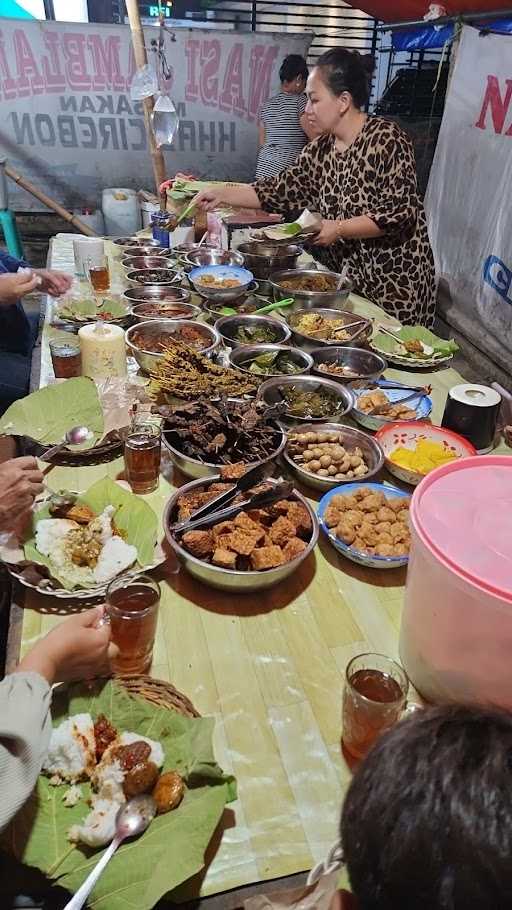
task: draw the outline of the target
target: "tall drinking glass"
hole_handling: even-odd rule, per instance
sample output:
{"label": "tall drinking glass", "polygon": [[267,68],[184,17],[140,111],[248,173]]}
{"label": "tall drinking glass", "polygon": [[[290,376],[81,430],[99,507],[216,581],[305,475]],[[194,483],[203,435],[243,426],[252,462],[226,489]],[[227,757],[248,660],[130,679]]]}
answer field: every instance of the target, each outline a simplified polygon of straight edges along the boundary
{"label": "tall drinking glass", "polygon": [[405,671],[392,659],[380,654],[366,653],[354,657],[347,666],[343,696],[343,728],[342,739],[343,747],[352,759],[360,760],[366,755],[379,736],[399,720],[405,708],[409,684]]}
{"label": "tall drinking glass", "polygon": [[86,272],[92,287],[95,292],[99,293],[108,291],[110,286],[110,277],[108,257],[104,255],[94,260],[88,260],[86,264]]}
{"label": "tall drinking glass", "polygon": [[148,575],[120,576],[112,582],[107,589],[106,602],[106,612],[111,626],[112,640],[119,649],[119,654],[113,663],[114,672],[118,675],[137,675],[147,673],[151,665],[161,592],[158,584]]}
{"label": "tall drinking glass", "polygon": [[158,488],[159,480],[161,453],[161,428],[152,424],[142,424],[136,424],[125,439],[124,452],[126,477],[134,493],[139,494],[147,494]]}

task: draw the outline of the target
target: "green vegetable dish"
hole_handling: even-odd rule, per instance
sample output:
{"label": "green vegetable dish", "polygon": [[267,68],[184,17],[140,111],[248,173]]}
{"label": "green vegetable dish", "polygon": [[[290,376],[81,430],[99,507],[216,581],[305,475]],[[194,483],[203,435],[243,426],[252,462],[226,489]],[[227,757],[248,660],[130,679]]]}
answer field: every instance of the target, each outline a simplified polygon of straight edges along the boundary
{"label": "green vegetable dish", "polygon": [[273,343],[278,340],[278,334],[271,326],[259,325],[253,325],[243,326],[238,327],[233,336],[233,340],[237,341],[244,344],[250,344]]}
{"label": "green vegetable dish", "polygon": [[276,351],[265,353],[259,355],[251,361],[247,361],[243,364],[252,373],[259,375],[291,375],[302,372],[303,367],[299,364],[287,353],[283,353]]}
{"label": "green vegetable dish", "polygon": [[330,392],[324,389],[310,391],[294,386],[281,389],[280,391],[288,406],[288,413],[293,416],[304,418],[317,418],[328,417],[335,414],[340,408],[340,400]]}

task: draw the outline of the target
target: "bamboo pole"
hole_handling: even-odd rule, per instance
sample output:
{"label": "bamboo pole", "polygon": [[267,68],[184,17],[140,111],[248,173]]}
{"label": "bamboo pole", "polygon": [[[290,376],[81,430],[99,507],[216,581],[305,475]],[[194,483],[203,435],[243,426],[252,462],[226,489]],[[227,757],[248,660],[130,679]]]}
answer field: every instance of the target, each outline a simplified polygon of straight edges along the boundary
{"label": "bamboo pole", "polygon": [[88,236],[98,236],[96,231],[80,220],[78,216],[72,214],[66,209],[38,188],[30,181],[12,168],[4,161],[0,161],[0,167],[3,167],[5,174],[21,187],[40,201],[46,206],[52,210],[82,233]]}
{"label": "bamboo pole", "polygon": [[[152,162],[156,191],[159,196],[159,187],[166,179],[166,169],[163,154],[156,144],[155,138],[151,123],[151,115],[154,104],[152,97],[143,100],[145,125]],[[126,0],[126,5],[132,37],[135,60],[137,68],[145,66],[148,62],[146,49],[138,4],[137,0]]]}

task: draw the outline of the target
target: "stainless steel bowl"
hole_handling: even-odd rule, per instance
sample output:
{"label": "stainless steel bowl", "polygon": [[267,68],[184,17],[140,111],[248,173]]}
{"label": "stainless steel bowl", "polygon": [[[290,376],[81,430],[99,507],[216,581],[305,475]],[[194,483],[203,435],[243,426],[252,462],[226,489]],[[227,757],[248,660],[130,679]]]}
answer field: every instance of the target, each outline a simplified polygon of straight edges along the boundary
{"label": "stainless steel bowl", "polygon": [[226,250],[215,248],[209,249],[201,247],[200,249],[188,252],[185,257],[186,261],[193,267],[220,265],[227,265],[244,266],[244,258],[241,254],[234,251]]}
{"label": "stainless steel bowl", "polygon": [[150,276],[154,269],[138,269],[130,271],[126,275],[126,279],[133,287],[140,287],[147,284],[148,285],[159,287],[165,287],[174,284],[179,284],[182,279],[181,274],[169,269],[165,269],[159,270],[166,273],[165,280],[154,281]]}
{"label": "stainless steel bowl", "polygon": [[142,244],[139,246],[133,246],[121,249],[120,258],[123,259],[128,257],[149,256],[155,257],[155,256],[164,258],[168,260],[172,259],[172,251],[167,248],[163,248]]}
{"label": "stainless steel bowl", "polygon": [[131,287],[124,292],[124,298],[134,305],[145,302],[165,302],[163,301],[189,303],[192,294],[188,290],[178,287],[170,287],[158,285],[142,285],[137,287]]}
{"label": "stainless steel bowl", "polygon": [[341,308],[353,288],[353,283],[346,278],[341,289],[332,291],[317,291],[293,290],[282,286],[281,282],[287,279],[305,277],[303,278],[316,277],[320,275],[329,276],[339,281],[342,276],[338,273],[313,269],[296,269],[276,272],[272,275],[270,280],[276,301],[294,296],[295,304],[288,308],[288,312],[303,309],[308,309],[320,307],[335,308]]}
{"label": "stainless steel bowl", "polygon": [[[217,589],[235,593],[246,593],[268,589],[286,579],[296,571],[300,565],[312,552],[318,540],[319,527],[316,515],[308,501],[295,489],[291,494],[293,498],[305,506],[311,518],[312,528],[310,540],[305,550],[293,560],[279,567],[260,571],[239,571],[226,569],[205,562],[195,557],[183,548],[174,534],[170,531],[170,526],[176,519],[177,502],[179,497],[205,486],[205,479],[199,479],[180,488],[171,498],[166,507],[163,520],[166,537],[185,569],[195,578]],[[220,475],[215,475],[207,483],[221,480]],[[278,482],[269,478],[269,482],[274,484]]]}
{"label": "stainless steel bowl", "polygon": [[132,306],[130,312],[137,322],[148,322],[156,320],[188,320],[196,320],[201,314],[201,309],[195,305],[179,301],[167,301],[171,307],[174,303],[178,312],[174,315],[165,316],[157,313],[146,315],[139,311],[150,301],[145,301],[145,303],[139,303]]}
{"label": "stainless steel bowl", "polygon": [[[327,347],[349,345],[356,341],[364,343],[372,331],[372,324],[371,320],[359,317],[348,311],[329,308],[317,308],[297,309],[289,315],[289,322],[294,342],[309,352],[320,347]],[[349,331],[353,333],[346,342],[339,340],[323,340],[304,333],[298,330],[294,326],[301,316],[317,314],[327,320],[343,320],[344,324],[348,325],[357,321],[361,321],[363,326]]]}
{"label": "stainless steel bowl", "polygon": [[307,391],[316,391],[322,388],[329,392],[336,401],[338,408],[331,414],[316,418],[312,417],[299,417],[289,412],[285,412],[286,421],[299,424],[308,423],[324,423],[328,420],[335,421],[347,415],[353,407],[355,402],[355,396],[351,390],[344,386],[325,378],[319,379],[313,376],[283,376],[270,379],[261,385],[258,391],[258,397],[263,399],[270,406],[285,401],[281,389],[292,386]]}
{"label": "stainless steel bowl", "polygon": [[[379,378],[387,367],[386,361],[379,355],[371,351],[351,346],[325,346],[309,350],[314,361],[312,373],[336,382],[350,382],[358,380],[374,380]],[[347,376],[337,375],[324,372],[318,367],[323,364],[336,364],[346,367],[351,370],[351,375]]]}
{"label": "stainless steel bowl", "polygon": [[160,244],[159,241],[149,238],[135,235],[130,237],[122,237],[113,239],[112,241],[115,245],[123,247],[128,247],[141,246],[153,248],[160,248]]}
{"label": "stainless steel bowl", "polygon": [[275,336],[273,344],[285,344],[289,339],[291,334],[286,324],[276,319],[265,316],[236,315],[232,316],[223,316],[215,322],[215,327],[225,345],[232,348],[243,346],[249,344],[253,345],[258,342],[242,342],[234,338],[235,331],[242,327],[267,327],[273,330]]}
{"label": "stainless steel bowl", "polygon": [[302,425],[295,430],[302,434],[309,432],[319,433],[326,432],[342,433],[343,437],[342,445],[351,451],[357,446],[362,450],[364,459],[369,469],[367,474],[359,478],[348,478],[344,481],[339,479],[321,477],[304,469],[295,463],[289,454],[287,446],[283,453],[283,457],[292,474],[301,482],[316,489],[325,491],[346,483],[365,482],[379,473],[384,464],[384,452],[375,438],[355,428],[335,423],[311,423]]}
{"label": "stainless steel bowl", "polygon": [[252,362],[257,355],[276,351],[288,353],[291,357],[301,368],[300,372],[293,374],[295,377],[309,372],[313,364],[313,361],[309,354],[296,348],[290,346],[273,344],[262,344],[260,345],[247,345],[239,346],[229,353],[229,364],[263,383],[267,379],[276,376],[282,376],[285,374],[277,373],[270,373],[263,376],[250,371],[249,367],[244,366],[245,363]]}
{"label": "stainless steel bowl", "polygon": [[275,271],[291,270],[296,268],[298,259],[302,252],[302,247],[294,244],[280,246],[270,243],[252,241],[240,244],[237,249],[243,255],[246,265],[257,279],[267,281]]}
{"label": "stainless steel bowl", "polygon": [[137,255],[131,256],[122,259],[121,264],[125,271],[151,269],[156,268],[169,269],[169,261],[168,257],[153,255],[149,256],[143,255],[141,256]]}
{"label": "stainless steel bowl", "polygon": [[[157,335],[163,333],[169,336],[169,341],[184,328],[191,324],[186,320],[162,320],[151,320],[137,323],[127,330],[125,338],[128,347],[142,370],[147,373],[151,372],[163,358],[163,353],[158,353],[142,349],[133,343],[132,339],[137,329],[143,328],[146,333]],[[197,322],[194,326],[205,336],[205,347],[200,353],[210,356],[220,343],[220,338],[216,330],[205,324]]]}
{"label": "stainless steel bowl", "polygon": [[209,322],[215,323],[223,314],[219,311],[226,306],[236,310],[238,315],[252,315],[252,313],[247,313],[239,312],[240,308],[247,302],[253,298],[254,306],[254,310],[265,305],[263,299],[252,297],[259,291],[259,287],[258,283],[254,281],[249,286],[245,292],[234,300],[225,302],[221,301],[211,301],[198,292],[202,299],[202,309]]}
{"label": "stainless steel bowl", "polygon": [[[193,478],[202,478],[214,476],[218,474],[221,467],[218,463],[210,463],[191,458],[175,447],[169,439],[170,431],[166,430],[164,422],[162,438],[167,449],[174,464],[185,476]],[[280,426],[276,423],[271,425],[275,428],[278,443],[273,452],[265,458],[249,462],[251,467],[270,462],[278,458],[284,450],[286,443],[286,435]]]}

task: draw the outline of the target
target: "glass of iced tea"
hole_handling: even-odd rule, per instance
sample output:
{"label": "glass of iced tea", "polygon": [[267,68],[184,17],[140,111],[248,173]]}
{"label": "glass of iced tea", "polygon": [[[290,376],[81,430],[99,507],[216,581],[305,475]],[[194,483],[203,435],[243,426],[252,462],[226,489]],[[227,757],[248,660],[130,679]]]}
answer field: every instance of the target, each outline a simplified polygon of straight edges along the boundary
{"label": "glass of iced tea", "polygon": [[95,292],[103,292],[108,291],[110,284],[110,279],[108,257],[104,256],[91,260],[87,260],[86,269],[89,280]]}
{"label": "glass of iced tea", "polygon": [[125,438],[124,451],[126,477],[134,493],[139,494],[147,494],[157,489],[159,482],[161,451],[161,428],[151,424],[137,424]]}
{"label": "glass of iced tea", "polygon": [[151,665],[158,614],[158,609],[161,593],[159,585],[149,575],[133,575],[116,578],[108,587],[106,598],[106,611],[111,627],[111,638],[119,649],[119,654],[113,663],[114,672],[118,675],[137,675],[147,673]]}
{"label": "glass of iced tea", "polygon": [[405,671],[392,659],[376,653],[366,653],[354,657],[347,666],[343,696],[343,728],[342,739],[343,747],[352,759],[359,760],[365,756],[381,733],[393,726],[400,718],[405,708],[409,684]]}
{"label": "glass of iced tea", "polygon": [[51,340],[49,344],[55,378],[67,378],[76,377],[81,375],[81,354],[79,346],[70,342],[64,342],[56,340]]}

